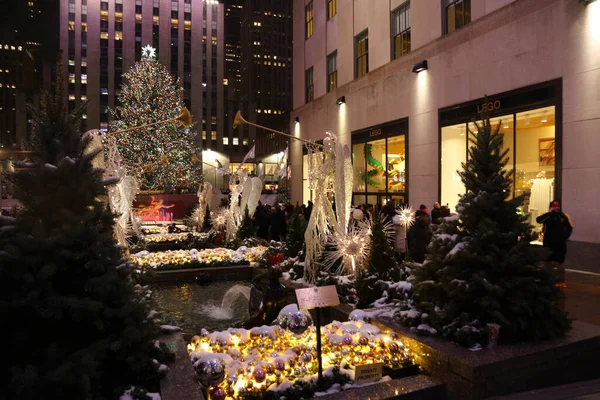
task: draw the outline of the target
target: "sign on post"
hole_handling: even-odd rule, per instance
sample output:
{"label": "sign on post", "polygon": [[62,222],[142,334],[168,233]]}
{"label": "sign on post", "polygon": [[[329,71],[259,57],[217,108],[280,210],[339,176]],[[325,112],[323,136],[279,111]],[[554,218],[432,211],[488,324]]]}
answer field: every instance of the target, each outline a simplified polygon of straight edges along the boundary
{"label": "sign on post", "polygon": [[374,382],[379,381],[382,377],[382,368],[383,364],[379,363],[380,364],[369,364],[359,365],[355,367],[355,376],[354,383],[358,385],[361,384]]}
{"label": "sign on post", "polygon": [[328,286],[315,287],[298,289],[295,290],[298,303],[298,308],[301,310],[307,310],[326,307],[336,306],[340,304],[335,284]]}

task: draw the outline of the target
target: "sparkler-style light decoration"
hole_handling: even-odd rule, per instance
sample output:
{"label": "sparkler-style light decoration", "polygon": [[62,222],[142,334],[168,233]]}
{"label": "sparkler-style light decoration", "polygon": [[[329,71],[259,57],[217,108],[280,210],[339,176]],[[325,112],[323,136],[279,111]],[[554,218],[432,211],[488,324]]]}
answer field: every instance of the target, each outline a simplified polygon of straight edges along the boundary
{"label": "sparkler-style light decoration", "polygon": [[414,223],[415,219],[415,211],[409,206],[405,206],[403,207],[402,207],[398,210],[396,212],[400,217],[400,221],[402,225],[406,228],[409,228]]}
{"label": "sparkler-style light decoration", "polygon": [[229,220],[229,216],[230,210],[226,208],[222,208],[215,212],[214,211],[214,216],[212,218],[212,226],[214,230],[218,231],[222,231],[226,229]]}
{"label": "sparkler-style light decoration", "polygon": [[328,241],[334,250],[325,251],[324,261],[327,268],[331,268],[340,257],[343,261],[337,273],[341,273],[345,270],[357,275],[357,270],[363,267],[367,261],[370,251],[370,236],[371,232],[369,223],[361,226],[356,226],[352,225],[346,233],[342,232],[334,232],[329,236]]}

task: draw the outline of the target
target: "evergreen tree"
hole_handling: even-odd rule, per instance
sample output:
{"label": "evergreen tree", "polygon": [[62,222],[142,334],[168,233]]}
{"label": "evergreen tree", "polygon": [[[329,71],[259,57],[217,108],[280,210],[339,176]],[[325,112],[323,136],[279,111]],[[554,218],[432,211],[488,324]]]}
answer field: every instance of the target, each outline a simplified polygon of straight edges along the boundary
{"label": "evergreen tree", "polygon": [[466,331],[473,331],[467,325],[494,323],[501,325],[500,342],[510,342],[545,339],[563,335],[569,328],[569,323],[564,312],[558,309],[555,304],[561,295],[554,272],[540,266],[538,253],[529,244],[532,239],[531,227],[526,221],[526,216],[517,212],[524,196],[510,199],[512,171],[506,170],[508,149],[502,150],[503,137],[499,132],[500,122],[494,130],[488,118],[483,116],[483,122],[477,124],[477,133],[470,132],[469,158],[459,173],[468,192],[459,199],[456,215],[445,219],[440,225],[434,237],[425,263],[415,271],[414,299],[419,309],[429,315],[428,322],[448,337],[461,340]]}
{"label": "evergreen tree", "polygon": [[359,273],[357,281],[357,292],[359,300],[358,307],[366,307],[382,296],[382,291],[378,281],[384,281],[389,279],[400,280],[399,269],[394,252],[389,243],[387,232],[389,228],[382,220],[380,213],[377,211],[373,213],[373,220],[371,230],[371,242],[367,270]]}
{"label": "evergreen tree", "polygon": [[249,238],[254,236],[254,229],[252,225],[252,221],[250,217],[248,207],[245,208],[243,219],[240,226],[237,232],[237,238],[241,240]]}
{"label": "evergreen tree", "polygon": [[65,399],[114,399],[119,389],[131,384],[150,384],[158,382],[158,370],[148,353],[152,348],[152,338],[156,335],[154,324],[147,320],[149,308],[139,286],[134,287],[129,276],[130,270],[114,240],[113,215],[108,205],[101,200],[107,196],[106,186],[112,182],[102,180],[102,170],[94,168],[91,161],[101,150],[89,150],[90,138],[80,134],[82,107],[70,115],[64,104],[66,96],[61,87],[62,78],[59,73],[54,94],[42,96],[40,112],[34,112],[34,136],[30,161],[19,165],[20,169],[8,177],[14,186],[15,197],[24,205],[15,218],[0,217],[0,309],[6,344],[2,361],[7,368],[0,376],[0,398],[25,399],[60,398]]}
{"label": "evergreen tree", "polygon": [[[122,133],[116,135],[118,148],[128,172],[140,181],[142,188],[149,189],[172,189],[176,187],[190,187],[197,186],[201,177],[199,164],[196,156],[192,130],[180,125],[177,121]],[[151,57],[146,57],[134,65],[123,77],[123,84],[118,98],[120,106],[111,111],[111,131],[116,131],[177,117],[180,110],[184,107],[183,98],[183,89],[180,84],[169,72],[165,66]]]}
{"label": "evergreen tree", "polygon": [[299,216],[302,211],[300,207],[296,205],[291,216],[286,239],[286,252],[288,257],[294,257],[298,256],[298,253],[303,249],[304,245],[304,236],[307,224],[302,225],[302,221]]}
{"label": "evergreen tree", "polygon": [[202,229],[203,232],[207,232],[211,230],[212,226],[212,222],[210,213],[210,209],[207,203],[206,207],[203,224]]}

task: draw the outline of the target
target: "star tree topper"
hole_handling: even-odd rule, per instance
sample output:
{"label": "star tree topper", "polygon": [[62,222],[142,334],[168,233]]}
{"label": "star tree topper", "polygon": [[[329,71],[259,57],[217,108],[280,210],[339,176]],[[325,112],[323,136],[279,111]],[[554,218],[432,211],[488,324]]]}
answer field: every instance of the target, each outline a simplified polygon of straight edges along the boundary
{"label": "star tree topper", "polygon": [[149,45],[147,45],[142,48],[142,58],[145,59],[154,60],[156,55],[156,49]]}

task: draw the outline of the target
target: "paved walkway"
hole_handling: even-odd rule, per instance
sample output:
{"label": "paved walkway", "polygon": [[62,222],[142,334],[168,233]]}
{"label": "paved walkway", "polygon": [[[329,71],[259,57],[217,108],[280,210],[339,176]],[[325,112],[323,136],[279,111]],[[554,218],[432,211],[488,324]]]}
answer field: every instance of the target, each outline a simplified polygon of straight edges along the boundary
{"label": "paved walkway", "polygon": [[[600,325],[600,274],[571,270],[567,269],[566,308],[570,318],[584,321],[593,324]],[[505,396],[492,397],[488,400],[600,400],[600,380],[592,380],[566,385],[547,388]]]}
{"label": "paved walkway", "polygon": [[593,324],[600,325],[600,274],[582,273],[571,270],[567,270],[566,307],[570,318],[577,319]]}

